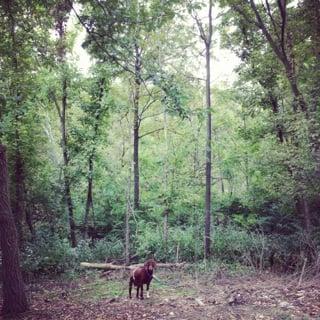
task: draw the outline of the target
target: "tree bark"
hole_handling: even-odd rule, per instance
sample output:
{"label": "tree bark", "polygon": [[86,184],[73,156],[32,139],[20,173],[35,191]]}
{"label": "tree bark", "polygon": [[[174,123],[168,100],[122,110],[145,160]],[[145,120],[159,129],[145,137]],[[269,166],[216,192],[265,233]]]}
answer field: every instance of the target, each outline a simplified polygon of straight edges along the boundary
{"label": "tree bark", "polygon": [[130,225],[131,209],[130,196],[128,193],[127,197],[127,201],[125,219],[125,262],[127,266],[130,262]]}
{"label": "tree bark", "polygon": [[[256,4],[254,0],[250,0],[250,5],[253,12],[255,14],[256,20],[254,23],[262,32],[266,39],[269,43],[276,56],[280,61],[283,65],[285,70],[285,74],[289,82],[291,90],[293,94],[294,100],[293,108],[295,112],[297,104],[303,112],[307,115],[307,105],[298,85],[296,73],[295,69],[295,63],[293,54],[292,41],[291,36],[287,30],[286,7],[285,3],[281,4],[278,1],[281,14],[281,32],[282,36],[279,44],[275,41],[268,29],[261,16],[257,8]],[[247,17],[243,12],[238,10],[237,12],[239,13],[250,23]]]}
{"label": "tree bark", "polygon": [[62,91],[61,106],[54,96],[54,101],[56,106],[60,122],[61,138],[61,145],[63,157],[64,195],[68,212],[69,230],[69,236],[72,247],[76,247],[77,243],[76,238],[75,225],[73,209],[73,204],[71,192],[71,182],[69,170],[69,161],[68,138],[66,126],[66,116],[68,105],[67,101],[68,97],[68,93],[67,91],[68,87],[66,71],[63,67],[65,65],[66,55],[66,28],[68,17],[72,7],[72,1],[67,2],[61,1],[56,3],[56,7],[53,13],[56,24],[55,28],[59,36],[57,48],[57,56],[61,69],[61,89]]}
{"label": "tree bark", "polygon": [[88,164],[88,175],[87,182],[88,180],[87,197],[85,211],[84,220],[83,225],[84,223],[84,238],[87,238],[88,234],[88,225],[90,210],[91,208],[92,213],[94,213],[93,202],[93,153],[89,155]]}
{"label": "tree bark", "polygon": [[16,30],[16,18],[14,13],[15,11],[15,1],[9,1],[5,3],[4,8],[8,17],[9,22],[8,25],[10,37],[11,61],[13,73],[14,76],[10,90],[10,95],[15,99],[14,113],[15,115],[14,120],[15,128],[14,141],[15,145],[14,168],[13,172],[15,193],[13,199],[13,212],[18,234],[19,244],[20,246],[23,241],[23,218],[25,214],[25,200],[24,166],[20,148],[19,117],[18,117],[21,101],[22,92],[21,91],[19,68],[18,57],[18,48]]}
{"label": "tree bark", "polygon": [[77,243],[76,238],[75,225],[73,209],[73,203],[71,194],[70,181],[70,175],[68,171],[69,167],[68,143],[66,127],[66,122],[67,100],[67,79],[63,75],[62,86],[62,107],[60,121],[61,119],[61,132],[62,138],[61,140],[63,156],[64,166],[64,194],[67,206],[68,212],[68,216],[70,232],[70,239],[72,247],[76,247]]}
{"label": "tree bark", "polygon": [[0,144],[0,240],[2,255],[2,269],[3,291],[3,305],[2,309],[3,313],[8,314],[21,313],[29,309],[29,307],[25,291],[19,260],[19,253],[17,233],[10,205],[9,194],[7,163],[5,147]]}
{"label": "tree bark", "polygon": [[127,190],[126,193],[126,203],[125,224],[125,249],[124,255],[125,257],[125,261],[126,265],[129,265],[130,261],[130,233],[131,235],[130,228],[130,220],[132,213],[131,192],[131,184],[133,164],[131,164],[128,174]]}
{"label": "tree bark", "polygon": [[302,200],[303,205],[303,209],[304,223],[305,229],[308,235],[312,234],[311,233],[311,216],[310,211],[309,204],[306,198],[304,196]]}
{"label": "tree bark", "polygon": [[164,220],[163,221],[163,236],[165,256],[165,262],[167,261],[168,251],[168,237],[169,231],[168,218],[170,210],[171,204],[171,199],[169,199],[168,190],[168,183],[169,161],[169,152],[168,131],[168,123],[166,106],[164,104],[164,111],[163,115],[164,125],[164,135],[166,150],[165,149],[166,155],[165,153],[164,167],[163,165],[164,171],[164,189],[165,199],[164,203],[165,207],[163,213]]}
{"label": "tree bark", "polygon": [[33,224],[32,210],[30,206],[29,205],[26,209],[26,215],[25,217],[27,226],[28,226],[32,239],[33,241],[35,237],[35,230]]}
{"label": "tree bark", "polygon": [[[278,99],[274,96],[272,92],[269,92],[268,95],[270,103],[271,103],[273,113],[276,117],[279,113],[279,110]],[[279,142],[282,144],[284,142],[284,138],[283,125],[278,123],[277,122],[276,127],[277,136],[279,140]],[[278,122],[278,120],[276,121]]]}
{"label": "tree bark", "polygon": [[141,53],[138,45],[135,45],[135,80],[134,84],[133,105],[134,118],[133,127],[133,159],[134,181],[134,210],[139,210],[140,206],[140,185],[139,162],[139,130],[140,126],[139,111],[140,89],[141,85]]}
{"label": "tree bark", "polygon": [[206,52],[206,101],[207,123],[206,154],[206,170],[205,174],[206,178],[205,203],[205,220],[204,251],[204,258],[206,259],[210,257],[211,253],[211,184],[212,176],[211,178],[212,166],[212,131],[211,98],[211,86],[210,88],[211,81],[211,72],[210,68],[211,56],[210,58],[211,50],[211,43],[213,30],[212,29],[212,0],[209,0],[209,20],[208,33],[206,39],[204,39]]}
{"label": "tree bark", "polygon": [[24,195],[25,191],[24,184],[24,173],[22,157],[18,145],[19,143],[17,138],[14,162],[14,175],[15,195],[14,199],[13,208],[14,216],[18,234],[19,246],[21,246],[23,242],[23,219],[25,215],[25,199]]}
{"label": "tree bark", "polygon": [[206,44],[206,70],[207,74],[206,83],[206,99],[207,121],[207,128],[206,151],[206,180],[205,203],[205,232],[204,253],[204,257],[207,258],[210,256],[211,252],[211,180],[212,162],[211,164],[212,156],[212,151],[211,144],[212,138],[211,133],[212,129],[211,116],[211,99],[210,76],[210,45]]}
{"label": "tree bark", "polygon": [[102,113],[102,105],[101,105],[104,93],[105,78],[104,77],[100,79],[99,83],[100,91],[99,89],[98,101],[100,108],[99,110],[96,110],[95,117],[94,130],[93,134],[94,134],[92,142],[93,144],[91,151],[89,155],[88,164],[88,171],[87,182],[88,180],[87,196],[85,212],[84,219],[84,237],[87,238],[87,233],[89,218],[90,210],[91,208],[93,222],[94,224],[94,217],[93,194],[93,165],[94,165],[93,161],[95,156],[96,148],[95,144],[98,135],[100,120]]}

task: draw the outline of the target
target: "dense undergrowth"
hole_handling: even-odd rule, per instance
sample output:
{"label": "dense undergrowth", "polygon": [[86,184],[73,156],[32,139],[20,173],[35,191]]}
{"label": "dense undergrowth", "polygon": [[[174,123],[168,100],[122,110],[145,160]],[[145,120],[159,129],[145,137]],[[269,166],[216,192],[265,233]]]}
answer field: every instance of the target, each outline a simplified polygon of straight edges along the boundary
{"label": "dense undergrowth", "polygon": [[[272,271],[289,273],[301,270],[305,260],[310,271],[316,267],[318,258],[317,253],[320,243],[316,241],[317,237],[307,237],[304,232],[298,230],[290,235],[272,234],[266,234],[260,230],[248,230],[232,224],[214,226],[212,242],[212,256],[205,266],[219,262],[220,265],[249,267],[254,269],[263,270],[267,269]],[[51,234],[44,230],[31,242],[27,242],[22,252],[24,272],[33,274],[46,273],[60,273],[72,271],[80,271],[80,261],[96,262],[113,261],[123,263],[123,256],[124,248],[122,240],[116,237],[107,237],[95,241],[89,240],[81,240],[76,248],[72,248],[68,240],[56,234]],[[192,263],[202,269],[203,256],[202,239],[198,229],[190,226],[186,228],[180,227],[170,228],[167,243],[163,239],[163,227],[146,224],[136,235],[132,242],[132,250],[135,258],[134,262],[142,261],[152,255],[157,261],[178,262],[184,261]]]}

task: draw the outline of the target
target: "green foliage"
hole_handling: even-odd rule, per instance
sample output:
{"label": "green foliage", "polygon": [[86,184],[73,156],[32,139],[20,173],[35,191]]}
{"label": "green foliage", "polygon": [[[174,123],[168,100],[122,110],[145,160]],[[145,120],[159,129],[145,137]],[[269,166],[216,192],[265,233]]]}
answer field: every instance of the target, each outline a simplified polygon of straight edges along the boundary
{"label": "green foliage", "polygon": [[69,243],[67,239],[62,239],[58,236],[54,234],[46,234],[38,235],[37,241],[32,244],[29,244],[23,252],[22,266],[25,271],[35,273],[58,273],[65,272],[75,267],[76,267],[77,255],[75,251],[71,248]]}
{"label": "green foliage", "polygon": [[92,249],[92,254],[94,258],[94,261],[104,261],[108,258],[109,259],[118,259],[123,257],[124,248],[123,247],[123,243],[118,239],[102,239],[95,242],[95,243]]}
{"label": "green foliage", "polygon": [[[64,63],[58,63],[57,44],[50,32],[55,26],[53,20],[58,15],[56,3],[36,4],[18,0],[12,3],[14,16],[10,16],[1,3],[0,68],[0,139],[8,148],[13,208],[18,198],[17,158],[22,162],[22,202],[31,218],[34,231],[23,221],[23,261],[25,270],[36,272],[62,272],[77,267],[80,261],[100,261],[123,258],[124,216],[131,199],[132,133],[132,89],[136,81],[140,82],[139,119],[139,148],[141,208],[130,216],[131,238],[131,255],[136,254],[142,260],[153,254],[159,261],[200,261],[203,257],[204,174],[205,150],[205,111],[203,107],[203,84],[198,75],[200,63],[197,39],[193,38],[189,19],[184,14],[203,9],[203,1],[122,1],[101,1],[98,5],[88,0],[81,0],[80,17],[88,32],[84,45],[95,59],[89,73],[83,76],[72,62],[73,35],[68,34],[64,40],[70,55]],[[294,76],[288,76],[288,71],[257,24],[250,3],[238,0],[221,0],[223,15],[219,29],[223,46],[233,51],[242,60],[237,69],[238,79],[230,88],[224,83],[213,87],[213,96],[212,241],[213,259],[235,265],[239,263],[260,268],[275,266],[287,272],[299,267],[306,256],[309,264],[316,260],[319,247],[319,139],[320,135],[318,31],[320,19],[314,14],[316,2],[302,1],[296,7],[292,1],[287,11],[284,46],[276,41],[275,46],[285,50],[294,64]],[[83,227],[88,189],[88,179],[92,178],[92,206],[88,222],[93,231],[92,239],[81,240],[73,250],[67,240],[68,231],[66,215],[64,172],[69,178],[77,232]],[[66,122],[68,168],[64,168],[61,138],[61,117],[56,106],[64,99],[61,78],[67,79],[67,107]],[[277,2],[273,2],[269,13],[258,3],[257,8],[273,39],[278,40],[281,33],[277,23],[281,16]],[[164,243],[163,212],[168,212],[168,241]],[[306,114],[302,109],[294,85],[299,89],[308,109]],[[141,69],[136,73],[136,52],[141,54]],[[68,6],[62,9],[62,24],[67,22]],[[276,25],[271,22],[269,14],[274,15]],[[310,220],[310,230],[306,226],[308,213]]]}
{"label": "green foliage", "polygon": [[135,244],[136,252],[141,260],[145,259],[153,255],[157,260],[162,261],[168,260],[169,261],[175,261],[176,258],[180,261],[194,261],[202,255],[202,247],[197,240],[196,242],[194,236],[194,231],[192,227],[186,229],[178,228],[178,227],[170,229],[167,244],[163,241],[163,230],[160,228],[151,224],[140,224],[138,234],[135,240]]}

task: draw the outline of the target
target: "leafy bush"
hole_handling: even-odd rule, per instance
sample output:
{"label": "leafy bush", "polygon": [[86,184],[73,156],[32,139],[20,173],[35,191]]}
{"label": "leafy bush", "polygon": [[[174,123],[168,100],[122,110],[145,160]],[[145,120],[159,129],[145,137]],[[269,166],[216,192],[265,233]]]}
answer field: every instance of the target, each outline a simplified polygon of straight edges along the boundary
{"label": "leafy bush", "polygon": [[39,273],[60,273],[72,270],[78,270],[80,262],[86,261],[90,262],[101,261],[105,261],[106,258],[120,258],[123,254],[123,244],[118,240],[111,241],[106,239],[99,240],[93,246],[90,241],[80,240],[76,248],[71,248],[68,240],[61,238],[57,235],[52,235],[48,236],[42,233],[41,235],[38,235],[36,241],[27,245],[22,253],[22,264],[23,268],[26,272]]}
{"label": "leafy bush", "polygon": [[184,229],[178,227],[169,229],[167,245],[165,243],[163,236],[163,228],[149,224],[144,225],[140,225],[139,230],[140,230],[135,240],[135,247],[137,253],[140,258],[148,258],[149,255],[154,255],[157,260],[162,261],[168,260],[169,261],[174,261],[178,258],[181,261],[195,261],[198,257],[202,255],[202,246],[201,248],[202,241],[198,239],[195,241],[194,229],[191,227]]}
{"label": "leafy bush", "polygon": [[232,225],[224,227],[217,226],[214,231],[213,244],[213,254],[221,260],[229,262],[241,262],[256,267],[262,268],[265,264],[266,255],[265,254],[269,245],[269,239],[264,235],[240,229]]}
{"label": "leafy bush", "polygon": [[[203,247],[202,234],[196,233],[200,230],[196,228],[190,227],[184,229],[179,227],[169,229],[167,249],[163,239],[163,229],[160,227],[156,227],[150,224],[140,226],[140,231],[137,236],[135,243],[137,254],[142,258],[146,258],[152,254],[159,260],[175,261],[178,255],[179,261],[197,261],[203,257]],[[232,225],[224,227],[220,226],[215,226],[213,232],[212,247],[213,259],[219,259],[229,263],[238,262],[242,262],[256,267],[265,264],[265,254],[269,244],[269,240],[266,236],[252,232],[246,231]]]}
{"label": "leafy bush", "polygon": [[79,262],[89,262],[94,261],[94,257],[92,248],[90,246],[90,242],[85,240],[80,240],[78,243],[76,250],[75,248],[76,253],[76,257]]}
{"label": "leafy bush", "polygon": [[74,267],[76,263],[76,254],[75,250],[71,248],[69,243],[67,239],[62,239],[53,234],[49,236],[38,236],[34,243],[28,245],[25,249],[22,254],[22,266],[25,271],[34,273],[41,272],[60,273]]}
{"label": "leafy bush", "polygon": [[110,258],[117,259],[123,256],[124,248],[122,243],[120,240],[114,239],[115,240],[111,241],[108,239],[102,239],[98,241],[97,241],[93,247],[92,250],[92,255],[95,261],[105,261],[106,258]]}

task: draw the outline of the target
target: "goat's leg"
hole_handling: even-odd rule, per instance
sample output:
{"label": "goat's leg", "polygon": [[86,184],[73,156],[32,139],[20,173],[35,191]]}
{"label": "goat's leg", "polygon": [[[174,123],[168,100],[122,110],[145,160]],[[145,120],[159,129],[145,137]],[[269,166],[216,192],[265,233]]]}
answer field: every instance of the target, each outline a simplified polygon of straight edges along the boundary
{"label": "goat's leg", "polygon": [[150,298],[149,291],[150,282],[148,282],[147,285],[146,289],[147,291],[147,298]]}
{"label": "goat's leg", "polygon": [[136,298],[139,299],[139,291],[140,285],[137,285],[136,294]]}
{"label": "goat's leg", "polygon": [[131,294],[132,290],[133,280],[134,279],[130,278],[129,285],[129,297],[131,300],[132,296]]}
{"label": "goat's leg", "polygon": [[142,301],[144,299],[143,294],[143,283],[141,286],[140,297]]}

